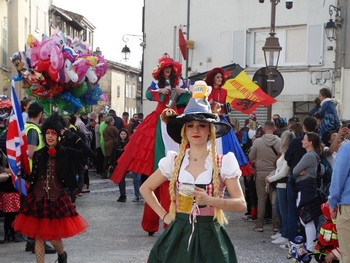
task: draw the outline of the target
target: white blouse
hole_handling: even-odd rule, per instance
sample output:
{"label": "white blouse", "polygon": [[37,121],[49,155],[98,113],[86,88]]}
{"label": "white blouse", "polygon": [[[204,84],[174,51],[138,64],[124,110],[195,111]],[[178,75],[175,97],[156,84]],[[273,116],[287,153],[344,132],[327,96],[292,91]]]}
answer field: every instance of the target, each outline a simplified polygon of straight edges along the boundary
{"label": "white blouse", "polygon": [[[178,181],[182,183],[199,184],[204,184],[206,185],[212,182],[212,173],[213,169],[212,165],[211,154],[209,153],[205,161],[205,168],[206,170],[197,177],[196,180],[194,178],[189,172],[185,170],[189,164],[189,149],[186,149],[182,164],[179,173]],[[241,171],[239,165],[235,156],[232,152],[230,152],[223,156],[222,161],[221,168],[219,172],[223,180],[238,177],[240,177],[242,172]],[[159,168],[163,175],[170,180],[173,172],[175,162],[175,158],[178,153],[173,151],[169,151],[166,156],[159,161]]]}

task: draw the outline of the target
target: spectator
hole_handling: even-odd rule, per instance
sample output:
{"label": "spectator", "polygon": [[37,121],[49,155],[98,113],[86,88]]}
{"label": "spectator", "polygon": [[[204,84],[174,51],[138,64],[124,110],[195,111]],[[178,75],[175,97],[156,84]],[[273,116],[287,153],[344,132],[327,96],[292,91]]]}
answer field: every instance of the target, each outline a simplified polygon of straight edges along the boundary
{"label": "spectator", "polygon": [[111,109],[110,108],[108,115],[113,117],[114,121],[114,125],[118,130],[118,131],[122,129],[124,126],[124,124],[122,118],[118,117],[116,114],[115,110]]}
{"label": "spectator", "polygon": [[311,132],[306,132],[302,141],[302,146],[306,151],[306,152],[296,166],[292,170],[293,175],[296,177],[294,189],[297,195],[296,206],[297,206],[300,222],[305,227],[306,245],[307,250],[313,252],[315,248],[316,228],[314,221],[316,218],[322,214],[320,207],[321,204],[317,192],[317,185],[316,181],[318,165],[320,160],[321,146],[320,139],[317,133]]}
{"label": "spectator", "polygon": [[106,117],[105,122],[107,125],[103,132],[104,147],[105,155],[103,166],[102,180],[103,179],[107,179],[107,173],[112,173],[114,169],[116,162],[116,144],[119,132],[119,131],[114,125],[114,120],[113,116],[110,116]]}
{"label": "spectator", "polygon": [[284,158],[285,153],[290,143],[295,136],[294,132],[286,130],[282,133],[281,138],[281,147],[279,153],[279,157],[276,163],[276,169],[274,173],[265,179],[266,183],[276,182],[276,197],[275,201],[274,208],[279,219],[279,232],[270,238],[275,239],[271,242],[274,244],[283,245],[288,243],[288,226],[287,221],[288,217],[287,202],[287,187],[286,189],[289,173],[290,175],[290,169],[287,162]]}
{"label": "spectator", "polygon": [[319,96],[321,103],[321,107],[316,114],[322,119],[320,127],[319,132],[320,137],[322,137],[325,132],[330,132],[328,131],[334,130],[338,131],[340,127],[340,124],[337,112],[335,105],[335,100],[331,98],[332,96],[330,90],[327,88],[322,88],[319,92]]}
{"label": "spectator", "polygon": [[[275,126],[272,121],[266,121],[264,127],[264,135],[260,138],[256,139],[249,154],[249,159],[254,162],[256,170],[256,187],[258,202],[258,216],[254,230],[254,231],[261,232],[265,231],[263,228],[264,222],[266,203],[269,196],[270,202],[272,202],[273,198],[273,190],[274,189],[270,188],[268,193],[266,193],[265,188],[266,185],[265,178],[267,176],[275,169],[274,162],[276,158],[277,153],[277,149],[280,149],[281,145],[279,136],[274,135]],[[272,217],[273,231],[278,232],[278,219],[276,213],[272,208]]]}
{"label": "spectator", "polygon": [[104,156],[101,147],[100,139],[101,141],[100,126],[101,122],[103,122],[105,118],[105,114],[104,113],[100,113],[98,116],[98,120],[96,125],[95,128],[95,139],[96,151],[95,149],[96,154],[95,158],[96,166],[96,175],[98,176],[102,174],[103,172],[103,166]]}
{"label": "spectator", "polygon": [[[15,188],[13,182],[12,184],[12,179],[11,174],[6,181],[0,183],[0,208],[4,215],[4,243],[11,242],[17,242],[21,241],[16,238],[16,233],[12,225],[12,224],[16,217],[20,209],[20,196],[18,192]],[[7,129],[0,137],[0,173],[5,173],[10,174],[10,170],[8,166],[6,150],[6,145]]]}
{"label": "spectator", "polygon": [[[306,132],[310,132],[314,131],[317,125],[316,120],[312,117],[306,117],[303,122],[303,131],[304,131],[302,135],[293,139],[290,144],[286,152],[284,157],[292,171],[301,159],[304,154],[306,153],[306,149],[302,147],[302,141],[304,137]],[[287,187],[287,193],[288,215],[288,240],[294,242],[297,235],[298,235],[297,230],[298,218],[296,206],[296,198],[294,194],[295,177],[292,172],[288,178]],[[284,249],[288,249],[290,247],[287,245],[280,245],[280,247]]]}
{"label": "spectator", "polygon": [[303,127],[299,122],[296,122],[292,123],[289,127],[289,129],[293,131],[296,137],[302,136],[301,135],[303,132]]}
{"label": "spectator", "polygon": [[350,143],[346,142],[340,149],[338,153],[334,164],[334,168],[330,188],[330,194],[328,199],[330,210],[331,218],[336,220],[336,224],[338,235],[339,248],[341,252],[341,262],[350,262],[350,154],[349,156],[350,148]]}
{"label": "spectator", "polygon": [[122,116],[122,120],[124,125],[124,128],[128,130],[129,126],[128,127],[129,117],[129,113],[127,112],[123,112]]}
{"label": "spectator", "polygon": [[32,99],[24,97],[21,102],[21,107],[23,122],[26,123],[28,119],[28,110],[31,100]]}
{"label": "spectator", "polygon": [[[116,143],[116,161],[117,161],[124,151],[124,147],[129,143],[129,133],[127,129],[123,128],[119,131],[118,137]],[[126,173],[118,185],[120,193],[120,197],[116,200],[119,202],[125,202],[127,198],[126,197],[126,184],[125,179]]]}
{"label": "spectator", "polygon": [[255,113],[253,113],[249,115],[248,124],[240,130],[237,134],[237,136],[241,143],[243,151],[247,155],[248,150],[249,150],[252,145],[252,139],[254,135],[258,138],[260,138],[264,133],[263,127],[257,122],[257,117]]}
{"label": "spectator", "polygon": [[309,116],[314,116],[315,113],[318,112],[321,107],[321,102],[320,98],[317,97],[314,101],[313,104],[314,107],[309,111]]}

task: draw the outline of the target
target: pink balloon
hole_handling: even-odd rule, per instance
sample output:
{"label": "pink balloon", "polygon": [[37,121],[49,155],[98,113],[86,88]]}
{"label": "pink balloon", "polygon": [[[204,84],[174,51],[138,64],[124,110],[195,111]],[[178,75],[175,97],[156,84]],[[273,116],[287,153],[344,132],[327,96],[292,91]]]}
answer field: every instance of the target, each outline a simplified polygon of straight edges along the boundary
{"label": "pink balloon", "polygon": [[108,66],[107,60],[102,56],[101,55],[97,55],[98,59],[98,62],[96,67],[95,70],[96,75],[98,80],[96,81],[100,80],[100,78],[104,76],[107,70]]}
{"label": "pink balloon", "polygon": [[85,80],[85,75],[88,70],[90,66],[88,62],[88,61],[85,60],[85,58],[78,58],[73,64],[74,67],[76,72],[78,75],[78,81],[76,82],[80,83]]}
{"label": "pink balloon", "polygon": [[55,45],[55,41],[52,39],[44,39],[40,46],[39,54],[39,58],[45,60],[50,58],[51,52],[51,51]]}
{"label": "pink balloon", "polygon": [[51,53],[50,60],[52,67],[56,70],[58,70],[62,68],[64,64],[64,61],[62,52],[60,48],[56,45],[55,44],[51,50]]}
{"label": "pink balloon", "polygon": [[40,58],[39,57],[39,53],[40,47],[38,46],[34,46],[36,47],[31,48],[30,57],[30,64],[32,65],[30,65],[33,69],[36,66]]}

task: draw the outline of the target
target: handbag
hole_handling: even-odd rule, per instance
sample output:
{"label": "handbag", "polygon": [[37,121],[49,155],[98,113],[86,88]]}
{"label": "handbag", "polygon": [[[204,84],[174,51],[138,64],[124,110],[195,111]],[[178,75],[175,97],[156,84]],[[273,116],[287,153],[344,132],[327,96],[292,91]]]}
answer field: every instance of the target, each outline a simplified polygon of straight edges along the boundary
{"label": "handbag", "polygon": [[10,175],[8,173],[4,172],[2,173],[0,173],[0,183],[7,181]]}
{"label": "handbag", "polygon": [[309,202],[297,208],[298,214],[302,221],[306,224],[316,218],[323,214],[322,213],[320,206],[321,205],[320,201],[318,197],[315,198]]}

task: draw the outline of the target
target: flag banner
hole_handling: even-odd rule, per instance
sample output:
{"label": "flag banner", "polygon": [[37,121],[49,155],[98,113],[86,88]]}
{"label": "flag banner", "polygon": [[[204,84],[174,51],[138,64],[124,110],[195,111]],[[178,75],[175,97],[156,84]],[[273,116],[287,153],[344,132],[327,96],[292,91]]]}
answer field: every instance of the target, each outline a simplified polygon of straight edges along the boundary
{"label": "flag banner", "polygon": [[11,94],[12,109],[10,117],[7,134],[6,149],[7,151],[9,167],[11,172],[12,180],[13,184],[20,194],[26,195],[29,184],[22,178],[16,175],[21,174],[21,169],[30,175],[30,170],[28,152],[28,148],[27,141],[22,114],[14,87],[14,82],[12,79],[11,85],[12,83]]}
{"label": "flag banner", "polygon": [[[227,89],[227,95],[226,102],[230,103],[233,108],[244,113],[249,114],[253,112],[257,108],[261,105],[268,106],[276,102],[276,100],[264,92],[257,84],[252,81],[246,73],[239,65],[234,63],[223,67],[225,73],[225,77],[226,81],[222,88]],[[205,72],[200,74],[189,77],[191,81],[204,80],[207,72]]]}
{"label": "flag banner", "polygon": [[181,52],[184,59],[185,60],[187,60],[187,44],[183,34],[182,29],[179,29],[179,47]]}

